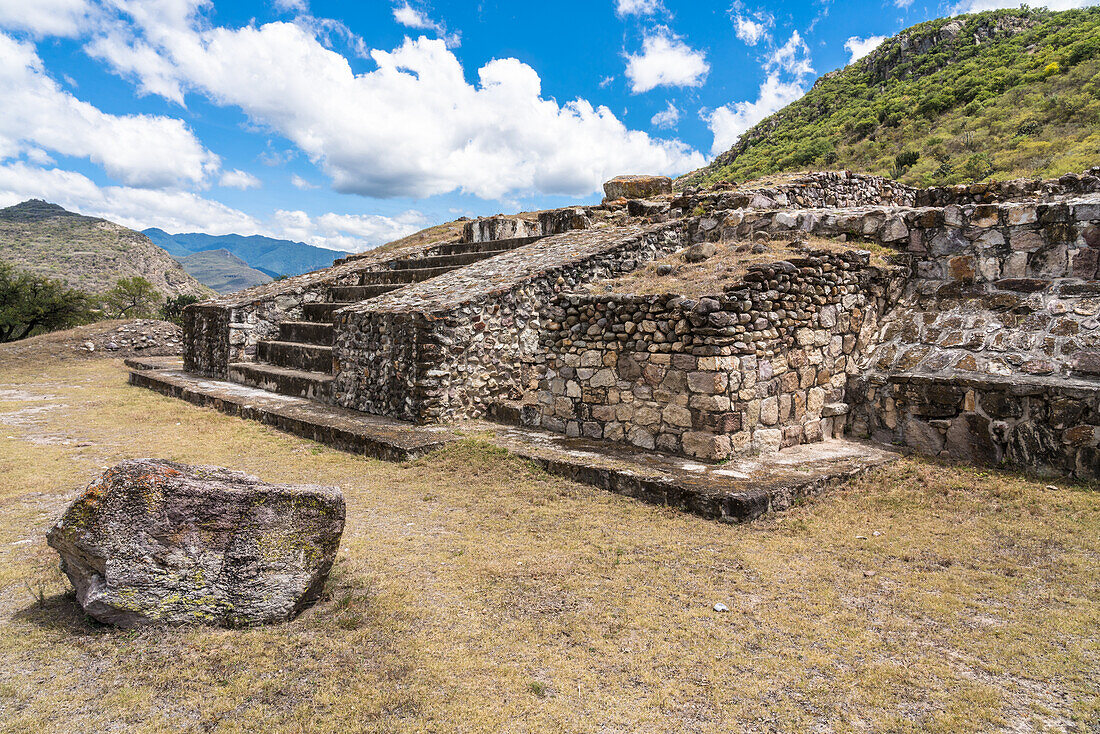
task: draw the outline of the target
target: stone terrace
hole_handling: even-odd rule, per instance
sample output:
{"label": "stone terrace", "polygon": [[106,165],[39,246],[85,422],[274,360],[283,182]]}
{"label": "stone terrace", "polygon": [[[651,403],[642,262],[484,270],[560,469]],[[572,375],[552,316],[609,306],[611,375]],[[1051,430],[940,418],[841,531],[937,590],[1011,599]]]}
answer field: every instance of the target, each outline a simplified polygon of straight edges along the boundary
{"label": "stone terrace", "polygon": [[[830,172],[788,177],[760,186],[722,186],[673,194],[668,180],[638,178],[609,183],[610,198],[600,205],[450,224],[438,238],[349,259],[332,268],[191,307],[186,313],[186,371],[346,409],[419,425],[495,417],[602,445],[710,461],[794,451],[795,447],[863,438],[943,457],[1093,478],[1100,472],[1100,168],[1079,176],[920,190],[875,177]],[[795,243],[703,296],[601,294],[600,284],[692,246],[705,261],[707,243],[743,243],[745,251],[766,252],[770,241]],[[892,250],[887,267],[872,267],[860,246]],[[808,236],[833,244],[820,252],[797,245]]]}

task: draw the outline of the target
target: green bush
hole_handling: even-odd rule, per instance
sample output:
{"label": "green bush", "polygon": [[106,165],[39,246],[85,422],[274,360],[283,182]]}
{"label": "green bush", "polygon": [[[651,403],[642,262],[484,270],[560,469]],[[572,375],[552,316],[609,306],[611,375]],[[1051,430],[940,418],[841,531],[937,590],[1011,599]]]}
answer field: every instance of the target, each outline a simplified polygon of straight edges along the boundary
{"label": "green bush", "polygon": [[11,264],[0,262],[0,342],[16,341],[38,333],[67,328],[93,321],[95,317],[94,300],[88,294],[69,288],[61,282],[29,273],[17,271]]}

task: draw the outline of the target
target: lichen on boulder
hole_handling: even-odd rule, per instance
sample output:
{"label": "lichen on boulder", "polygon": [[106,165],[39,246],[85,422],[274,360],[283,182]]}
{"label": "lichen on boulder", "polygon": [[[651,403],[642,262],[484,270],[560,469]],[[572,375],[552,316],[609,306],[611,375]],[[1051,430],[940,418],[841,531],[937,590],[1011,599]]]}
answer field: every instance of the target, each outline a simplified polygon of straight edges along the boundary
{"label": "lichen on boulder", "polygon": [[243,473],[217,467],[193,467],[153,458],[124,461],[99,476],[71,505],[47,535],[47,542],[61,554],[61,567],[71,581],[84,612],[101,622],[126,628],[157,624],[206,624],[237,627],[287,621],[319,597],[336,555],[345,520],[345,504],[339,489],[333,487],[270,484]]}

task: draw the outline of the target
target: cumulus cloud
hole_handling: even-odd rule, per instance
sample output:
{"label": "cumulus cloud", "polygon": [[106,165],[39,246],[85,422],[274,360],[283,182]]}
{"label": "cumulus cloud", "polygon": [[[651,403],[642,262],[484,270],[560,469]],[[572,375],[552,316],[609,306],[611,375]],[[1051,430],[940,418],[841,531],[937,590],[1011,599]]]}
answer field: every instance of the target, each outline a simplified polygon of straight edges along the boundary
{"label": "cumulus cloud", "polygon": [[246,233],[303,241],[318,246],[347,251],[363,251],[422,229],[429,223],[421,213],[410,210],[394,217],[327,214],[311,217],[304,212],[277,211],[269,220],[262,220],[220,203],[187,191],[162,191],[120,186],[101,187],[82,174],[55,168],[47,169],[20,162],[0,166],[0,208],[32,198],[44,199],[85,215],[101,217],[137,230],[156,227],[172,232],[204,232],[213,234]]}
{"label": "cumulus cloud", "polygon": [[16,157],[30,147],[87,160],[101,166],[114,179],[130,186],[163,187],[201,183],[221,166],[218,157],[206,149],[181,120],[150,115],[112,115],[74,97],[48,76],[33,46],[0,33],[0,97],[3,101],[3,112],[0,116],[0,161]]}
{"label": "cumulus cloud", "polygon": [[260,223],[246,214],[191,192],[154,190],[120,186],[101,187],[88,178],[78,173],[55,168],[47,169],[17,162],[0,166],[0,206],[7,206],[31,198],[41,198],[86,215],[102,217],[136,229],[159,227],[169,231],[202,231],[218,233],[259,231]]}
{"label": "cumulus cloud", "polygon": [[642,53],[627,55],[626,75],[631,80],[631,88],[634,93],[647,92],[659,86],[678,87],[697,87],[703,84],[710,69],[703,52],[692,49],[680,38],[663,26],[644,36]]}
{"label": "cumulus cloud", "polygon": [[331,213],[312,218],[306,212],[279,210],[275,216],[275,222],[284,237],[334,249],[357,252],[407,236],[427,226],[428,222],[425,216],[418,211],[410,210],[394,217],[374,215],[342,215]]}
{"label": "cumulus cloud", "polygon": [[458,47],[461,39],[458,33],[448,35],[446,27],[443,23],[436,22],[424,12],[414,8],[407,2],[402,5],[394,7],[393,12],[394,19],[400,24],[409,28],[420,30],[430,30],[436,33],[446,42],[449,47]]}
{"label": "cumulus cloud", "polygon": [[[563,104],[542,97],[540,78],[533,68],[515,59],[495,59],[477,70],[477,84],[467,83],[461,63],[442,41],[425,38],[407,39],[393,51],[370,50],[377,69],[356,75],[346,58],[321,43],[308,27],[290,22],[238,28],[201,27],[185,9],[174,14],[155,12],[150,0],[127,0],[134,42],[156,50],[182,90],[200,92],[219,105],[239,107],[255,122],[290,140],[330,177],[338,191],[376,197],[425,197],[459,190],[493,200],[516,194],[588,195],[599,190],[602,181],[627,169],[676,174],[702,165],[702,156],[679,141],[654,139],[643,132],[630,130],[608,109],[579,99]],[[141,67],[115,66],[116,70],[152,89]],[[156,0],[185,4],[187,0]]]}
{"label": "cumulus cloud", "polygon": [[616,13],[620,16],[635,15],[646,16],[653,15],[664,10],[661,0],[616,0]]}
{"label": "cumulus cloud", "polygon": [[307,180],[296,174],[293,174],[291,178],[292,185],[300,190],[310,190],[319,188],[317,185],[313,184]]}
{"label": "cumulus cloud", "polygon": [[767,19],[758,18],[754,19],[744,15],[734,15],[734,21],[735,33],[738,39],[750,46],[755,46],[762,40],[768,36],[768,28],[770,24]]}
{"label": "cumulus cloud", "polygon": [[651,124],[656,127],[663,128],[674,128],[679,121],[681,114],[680,110],[670,101],[667,108],[655,114],[651,120]]}
{"label": "cumulus cloud", "polygon": [[716,154],[723,152],[735,144],[743,133],[770,115],[802,97],[805,93],[805,79],[814,73],[810,57],[810,50],[796,30],[784,45],[774,49],[764,59],[763,70],[766,75],[755,100],[736,102],[710,111],[704,110],[702,115],[714,135],[712,152]]}
{"label": "cumulus cloud", "polygon": [[0,28],[29,32],[39,36],[59,36],[68,37],[78,35],[82,25],[93,11],[93,7],[89,0],[0,0]]}
{"label": "cumulus cloud", "polygon": [[260,188],[262,184],[260,180],[255,176],[239,169],[231,170],[223,173],[219,180],[219,185],[228,188],[234,188],[242,190]]}
{"label": "cumulus cloud", "polygon": [[866,38],[850,37],[845,43],[845,48],[851,55],[849,63],[853,63],[858,60],[865,57],[877,48],[886,40],[886,36],[871,36]]}
{"label": "cumulus cloud", "polygon": [[770,73],[760,87],[757,100],[737,102],[717,109],[704,116],[714,136],[712,152],[716,154],[723,152],[733,146],[743,133],[770,115],[802,97],[805,92],[800,81],[783,82],[778,72]]}

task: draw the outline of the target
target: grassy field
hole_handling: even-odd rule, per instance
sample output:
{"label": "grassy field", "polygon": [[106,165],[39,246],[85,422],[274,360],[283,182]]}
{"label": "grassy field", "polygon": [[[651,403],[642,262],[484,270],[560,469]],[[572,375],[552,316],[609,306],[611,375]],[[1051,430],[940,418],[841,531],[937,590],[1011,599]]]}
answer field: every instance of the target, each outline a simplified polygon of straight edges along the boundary
{"label": "grassy field", "polygon": [[[4,732],[359,732],[878,732],[1096,731],[1100,721],[1100,495],[1090,489],[908,460],[752,526],[722,526],[545,475],[473,441],[408,465],[362,459],[126,385],[124,369],[114,360],[6,360],[0,352],[0,730]],[[83,617],[42,535],[71,499],[102,468],[124,458],[148,456],[229,466],[275,481],[339,484],[348,500],[348,521],[334,574],[323,600],[290,624],[242,631],[190,628],[114,631]]]}

